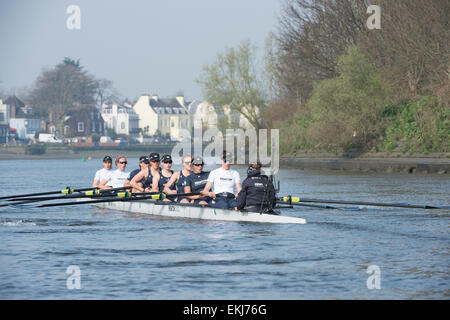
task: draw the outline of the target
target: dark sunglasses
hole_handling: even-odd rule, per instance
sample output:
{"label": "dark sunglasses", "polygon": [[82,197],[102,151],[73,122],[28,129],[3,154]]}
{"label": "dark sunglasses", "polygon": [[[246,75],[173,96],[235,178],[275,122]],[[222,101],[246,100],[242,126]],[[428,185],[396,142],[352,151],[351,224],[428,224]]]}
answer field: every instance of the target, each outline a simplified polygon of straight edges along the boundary
{"label": "dark sunglasses", "polygon": [[127,164],[127,161],[122,162],[124,161],[118,163],[121,164]]}
{"label": "dark sunglasses", "polygon": [[140,162],[145,164],[149,164],[149,161],[147,160],[142,160],[144,161],[140,161]]}
{"label": "dark sunglasses", "polygon": [[169,161],[163,161],[163,163],[165,163],[172,164],[172,160],[167,160]]}
{"label": "dark sunglasses", "polygon": [[203,166],[205,164],[194,164],[194,166]]}
{"label": "dark sunglasses", "polygon": [[152,160],[151,162],[155,163],[160,162],[160,160]]}

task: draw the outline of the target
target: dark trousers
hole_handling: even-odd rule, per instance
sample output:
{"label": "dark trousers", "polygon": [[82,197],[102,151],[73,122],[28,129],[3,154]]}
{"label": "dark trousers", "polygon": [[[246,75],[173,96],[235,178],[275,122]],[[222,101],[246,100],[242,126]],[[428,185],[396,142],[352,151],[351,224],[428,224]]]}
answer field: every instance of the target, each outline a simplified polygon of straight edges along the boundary
{"label": "dark trousers", "polygon": [[211,207],[216,208],[220,208],[225,209],[237,207],[237,202],[235,199],[229,198],[219,197],[217,197],[210,202]]}

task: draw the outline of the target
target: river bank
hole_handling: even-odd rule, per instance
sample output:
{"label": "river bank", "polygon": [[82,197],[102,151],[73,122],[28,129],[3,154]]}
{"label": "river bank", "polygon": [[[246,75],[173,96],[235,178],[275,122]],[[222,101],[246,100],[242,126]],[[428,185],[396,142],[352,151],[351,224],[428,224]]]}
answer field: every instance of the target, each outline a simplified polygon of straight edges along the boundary
{"label": "river bank", "polygon": [[[414,173],[427,173],[450,174],[450,158],[444,154],[437,154],[419,155],[416,157],[404,157],[394,154],[389,155],[385,154],[368,154],[353,158],[336,157],[335,155],[322,153],[306,153],[293,156],[284,156],[280,157],[280,168],[293,168],[305,170],[343,171],[356,172],[383,172]],[[88,150],[72,150],[65,148],[48,148],[45,154],[41,155],[37,155],[25,154],[24,148],[4,148],[0,149],[0,160],[15,160],[19,159],[23,160],[30,159],[40,160],[49,159],[101,159],[106,155],[116,156],[122,154],[128,157],[137,157],[154,151],[153,146],[148,146],[148,150],[123,150],[119,149],[103,150],[94,149]],[[157,151],[170,153],[170,149]]]}
{"label": "river bank", "polygon": [[337,157],[331,154],[315,153],[303,154],[297,154],[294,156],[284,156],[280,157],[280,167],[287,168],[333,171],[366,172],[409,173],[407,174],[420,173],[424,174],[429,173],[446,174],[450,173],[450,159],[448,155],[440,153],[424,155],[420,154],[415,157],[410,156],[406,157],[400,154],[389,154],[384,153],[368,154],[353,158]]}

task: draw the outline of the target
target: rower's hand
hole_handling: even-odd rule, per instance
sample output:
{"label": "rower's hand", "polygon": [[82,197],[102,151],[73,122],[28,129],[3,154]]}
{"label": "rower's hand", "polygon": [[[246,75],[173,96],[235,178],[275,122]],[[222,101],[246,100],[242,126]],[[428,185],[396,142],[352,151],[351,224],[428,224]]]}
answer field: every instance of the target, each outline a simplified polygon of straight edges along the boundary
{"label": "rower's hand", "polygon": [[216,198],[215,193],[214,192],[210,192],[209,191],[208,196],[214,199]]}
{"label": "rower's hand", "polygon": [[238,198],[238,194],[235,194],[235,198],[237,201]]}
{"label": "rower's hand", "polygon": [[234,207],[235,212],[236,211],[239,211],[237,207]]}

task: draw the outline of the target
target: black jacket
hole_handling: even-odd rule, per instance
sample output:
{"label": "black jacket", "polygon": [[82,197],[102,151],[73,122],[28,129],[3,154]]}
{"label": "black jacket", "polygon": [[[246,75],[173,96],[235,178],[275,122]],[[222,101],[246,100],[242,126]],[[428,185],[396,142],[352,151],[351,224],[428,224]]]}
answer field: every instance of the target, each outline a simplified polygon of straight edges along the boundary
{"label": "black jacket", "polygon": [[276,200],[276,196],[275,189],[272,182],[270,181],[269,177],[265,175],[261,175],[261,171],[258,169],[249,174],[242,184],[242,188],[238,195],[237,204],[238,202],[237,208],[240,210],[246,207],[255,207],[260,208],[264,211],[270,210],[275,206]]}

